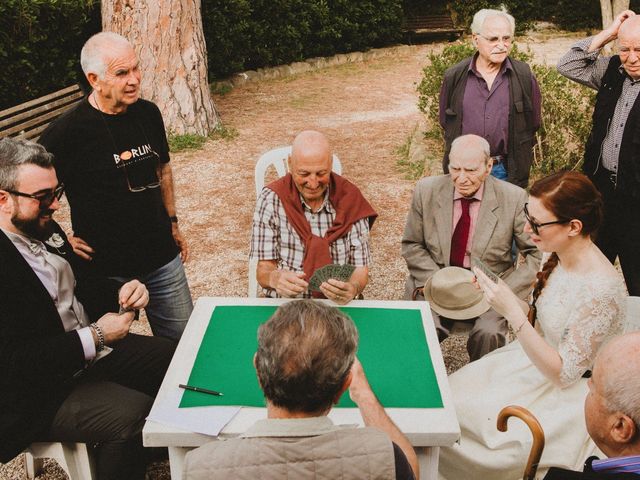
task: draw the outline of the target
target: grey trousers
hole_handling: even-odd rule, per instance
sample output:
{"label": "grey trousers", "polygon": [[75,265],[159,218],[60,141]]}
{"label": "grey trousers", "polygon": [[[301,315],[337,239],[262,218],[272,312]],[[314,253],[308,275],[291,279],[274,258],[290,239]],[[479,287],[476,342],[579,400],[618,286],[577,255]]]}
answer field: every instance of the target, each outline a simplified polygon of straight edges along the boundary
{"label": "grey trousers", "polygon": [[142,429],[174,351],[175,343],[165,338],[130,335],[113,345],[114,351],[87,369],[75,387],[57,411],[46,440],[53,441],[83,442],[93,449],[96,457],[96,472],[98,480],[144,480],[147,461],[147,456],[142,444]]}
{"label": "grey trousers", "polygon": [[467,350],[471,361],[475,361],[490,352],[506,344],[506,336],[508,332],[508,323],[505,318],[492,309],[489,310],[475,319],[460,321],[449,319],[441,316],[431,309],[431,312],[438,335],[439,341],[441,342],[448,337],[455,322],[472,322],[473,326],[467,342]]}

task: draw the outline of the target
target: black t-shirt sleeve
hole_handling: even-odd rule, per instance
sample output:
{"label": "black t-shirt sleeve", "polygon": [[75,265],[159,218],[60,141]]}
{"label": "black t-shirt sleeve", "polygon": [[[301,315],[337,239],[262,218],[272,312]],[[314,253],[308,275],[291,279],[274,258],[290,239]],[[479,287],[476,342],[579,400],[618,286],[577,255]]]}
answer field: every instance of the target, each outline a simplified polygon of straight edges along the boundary
{"label": "black t-shirt sleeve", "polygon": [[165,127],[162,115],[157,105],[151,102],[147,102],[143,105],[148,109],[146,114],[149,121],[153,124],[152,128],[152,132],[157,135],[156,140],[158,147],[157,153],[159,154],[161,163],[166,163],[170,161],[168,142],[165,131]]}
{"label": "black t-shirt sleeve", "polygon": [[50,124],[44,131],[38,139],[38,143],[45,147],[48,152],[54,155],[54,167],[59,181],[63,182],[67,181],[68,157],[68,131],[69,126],[75,117],[75,113],[80,104],[73,109],[67,112]]}
{"label": "black t-shirt sleeve", "polygon": [[411,467],[404,453],[397,444],[392,442],[394,453],[394,457],[396,476],[396,480],[415,480],[415,477]]}

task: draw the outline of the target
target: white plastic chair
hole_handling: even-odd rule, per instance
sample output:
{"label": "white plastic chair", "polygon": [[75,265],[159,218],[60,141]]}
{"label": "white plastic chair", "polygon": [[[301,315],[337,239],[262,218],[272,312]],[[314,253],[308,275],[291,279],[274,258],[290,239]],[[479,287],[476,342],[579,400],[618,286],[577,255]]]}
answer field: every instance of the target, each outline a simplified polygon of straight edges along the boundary
{"label": "white plastic chair", "polygon": [[[279,178],[283,176],[287,173],[287,161],[291,151],[291,146],[283,146],[271,150],[261,155],[256,164],[255,169],[255,187],[256,199],[264,189],[266,173],[270,167],[274,167]],[[258,291],[259,287],[256,276],[258,259],[249,259],[249,278],[248,297],[253,298],[258,297]],[[338,157],[334,153],[333,160],[332,171],[340,175],[342,172],[342,166]]]}
{"label": "white plastic chair", "polygon": [[636,296],[629,296],[626,303],[627,307],[626,317],[626,322],[625,326],[624,333],[627,333],[640,330],[640,297]]}
{"label": "white plastic chair", "polygon": [[41,443],[32,443],[25,451],[25,467],[27,478],[33,479],[41,472],[44,458],[50,458],[54,459],[66,473],[70,480],[93,480],[95,477],[95,470],[93,462],[87,449],[86,444],[81,443],[43,442]]}

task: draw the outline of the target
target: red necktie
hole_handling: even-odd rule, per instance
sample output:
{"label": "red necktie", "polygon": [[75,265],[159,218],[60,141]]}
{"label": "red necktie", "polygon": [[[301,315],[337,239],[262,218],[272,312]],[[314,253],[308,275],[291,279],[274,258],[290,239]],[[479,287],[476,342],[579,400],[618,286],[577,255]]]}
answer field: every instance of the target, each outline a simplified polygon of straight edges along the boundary
{"label": "red necktie", "polygon": [[469,211],[469,206],[471,202],[476,201],[475,198],[460,198],[462,213],[453,233],[451,242],[450,265],[453,266],[464,267],[464,261],[469,234],[471,221]]}

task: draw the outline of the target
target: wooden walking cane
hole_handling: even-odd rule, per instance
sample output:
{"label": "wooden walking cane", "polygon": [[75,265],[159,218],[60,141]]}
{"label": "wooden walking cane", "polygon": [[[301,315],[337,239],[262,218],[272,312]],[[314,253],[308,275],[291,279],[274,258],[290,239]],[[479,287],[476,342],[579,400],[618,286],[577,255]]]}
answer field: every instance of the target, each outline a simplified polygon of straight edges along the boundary
{"label": "wooden walking cane", "polygon": [[545,441],[544,432],[541,425],[532,413],[523,407],[512,405],[503,408],[499,413],[497,421],[497,429],[502,432],[507,432],[507,419],[514,416],[519,418],[525,422],[531,431],[533,436],[533,442],[524,473],[523,480],[534,480],[536,472],[544,447]]}

